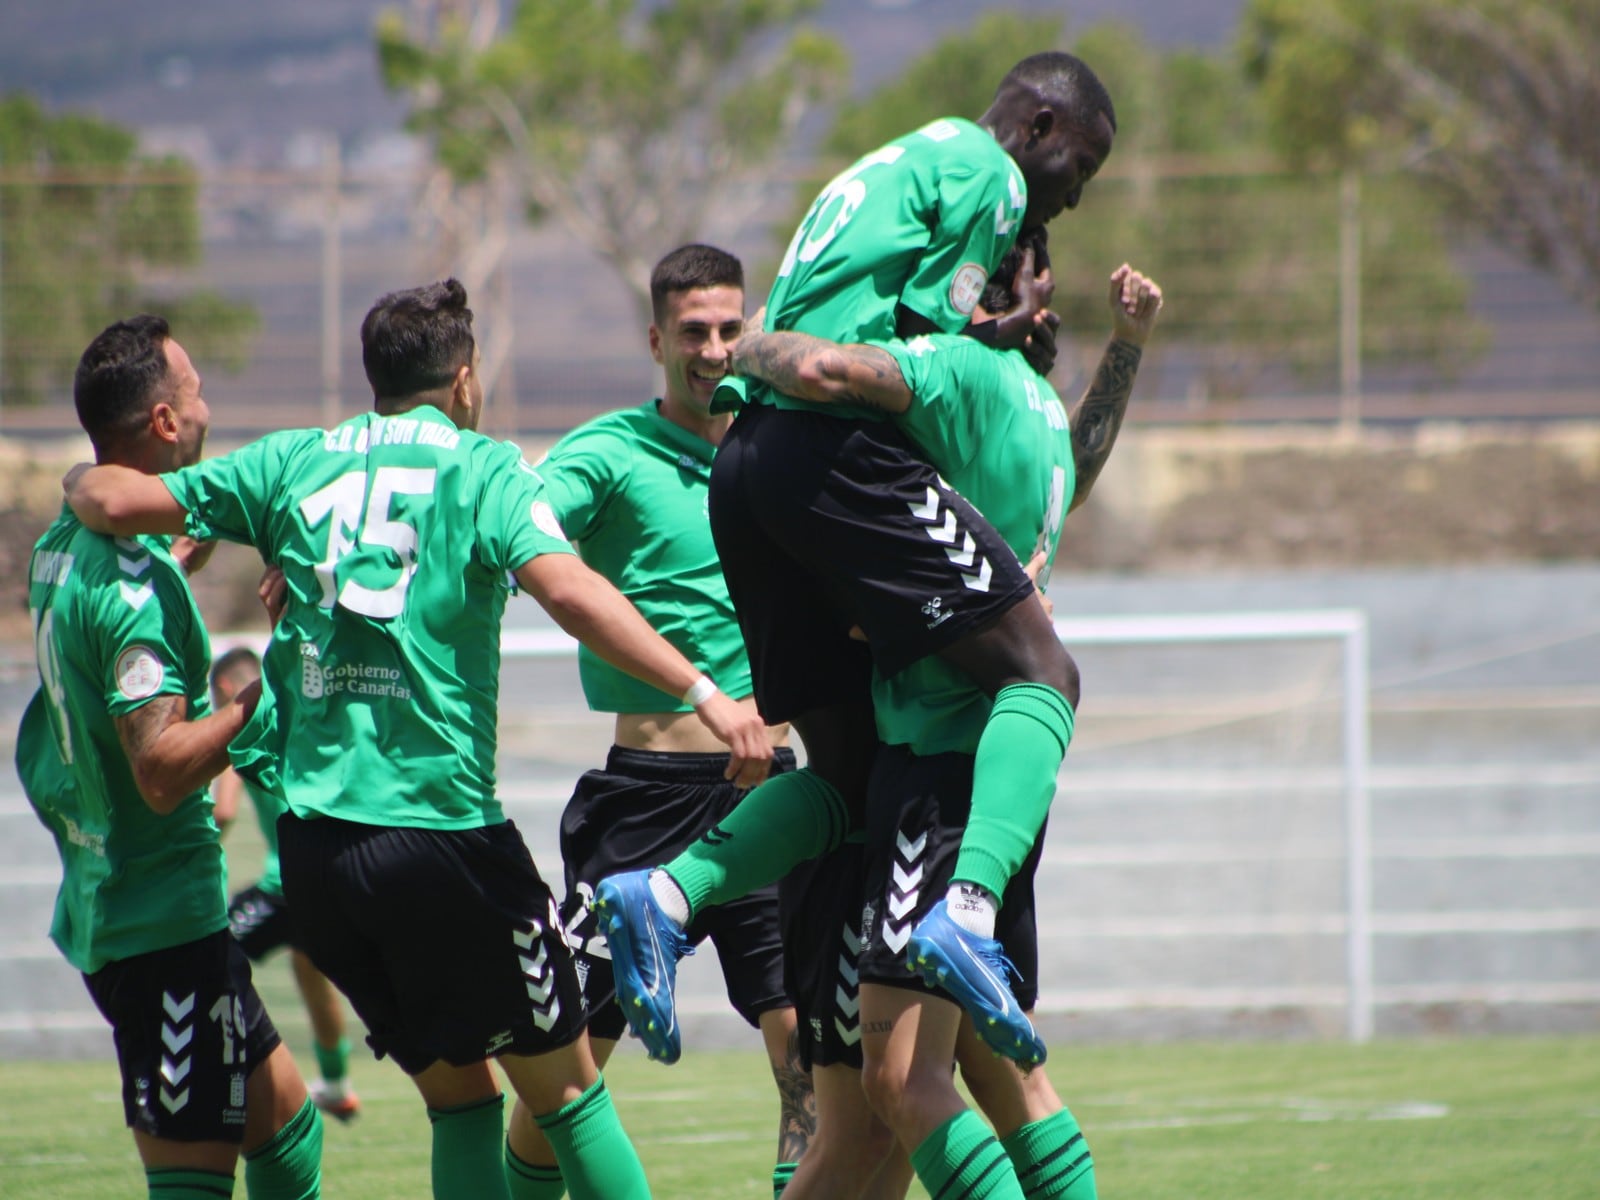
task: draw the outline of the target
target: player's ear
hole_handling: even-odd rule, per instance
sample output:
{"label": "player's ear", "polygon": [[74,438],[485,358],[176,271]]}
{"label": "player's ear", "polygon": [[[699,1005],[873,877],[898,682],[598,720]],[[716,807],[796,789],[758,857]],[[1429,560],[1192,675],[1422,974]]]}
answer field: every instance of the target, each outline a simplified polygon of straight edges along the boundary
{"label": "player's ear", "polygon": [[658,326],[653,321],[648,330],[649,345],[652,358],[658,365],[664,362],[662,346],[662,335]]}
{"label": "player's ear", "polygon": [[1053,110],[1046,106],[1035,111],[1030,123],[1027,143],[1030,148],[1043,141],[1048,140],[1056,126],[1056,115]]}
{"label": "player's ear", "polygon": [[173,406],[164,400],[153,405],[149,417],[149,427],[153,436],[162,441],[176,442],[178,438],[178,420]]}
{"label": "player's ear", "polygon": [[475,370],[473,364],[466,364],[457,369],[451,387],[451,398],[453,409],[467,415],[467,419],[460,423],[470,428],[475,426],[475,412],[477,404],[473,386]]}

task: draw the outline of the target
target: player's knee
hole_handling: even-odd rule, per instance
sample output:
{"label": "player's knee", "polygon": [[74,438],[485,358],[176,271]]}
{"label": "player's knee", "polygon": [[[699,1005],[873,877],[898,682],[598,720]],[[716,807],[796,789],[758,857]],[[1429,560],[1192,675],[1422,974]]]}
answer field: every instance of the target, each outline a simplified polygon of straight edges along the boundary
{"label": "player's knee", "polygon": [[960,1059],[961,1076],[976,1106],[1004,1136],[1023,1125],[1027,1118],[1027,1105],[1020,1074],[1009,1061],[997,1058],[982,1049],[979,1053],[963,1055]]}
{"label": "player's knee", "polygon": [[840,1167],[846,1173],[845,1177],[858,1180],[871,1178],[894,1154],[898,1143],[889,1125],[880,1119],[863,1122],[851,1130]]}
{"label": "player's knee", "polygon": [[298,1114],[308,1096],[305,1083],[288,1047],[281,1042],[249,1072],[246,1082],[246,1118],[242,1149],[251,1152],[268,1142]]}
{"label": "player's knee", "polygon": [[893,1124],[892,1115],[905,1088],[906,1080],[903,1065],[891,1060],[875,1058],[869,1055],[865,1058],[862,1075],[862,1087],[869,1106],[880,1119]]}
{"label": "player's knee", "polygon": [[869,1058],[863,1066],[863,1086],[869,1105],[877,1116],[893,1130],[916,1125],[920,1108],[955,1088],[947,1062],[937,1069],[917,1061],[876,1060]]}
{"label": "player's knee", "polygon": [[1078,667],[1074,658],[1063,650],[1064,660],[1060,682],[1051,685],[1059,691],[1072,707],[1075,712],[1080,702],[1081,680]]}
{"label": "player's knee", "polygon": [[1048,643],[1033,643],[1026,646],[1000,682],[1001,687],[1017,683],[1029,683],[1049,687],[1061,694],[1075,711],[1079,703],[1081,687],[1080,674],[1075,660],[1060,643],[1052,638]]}

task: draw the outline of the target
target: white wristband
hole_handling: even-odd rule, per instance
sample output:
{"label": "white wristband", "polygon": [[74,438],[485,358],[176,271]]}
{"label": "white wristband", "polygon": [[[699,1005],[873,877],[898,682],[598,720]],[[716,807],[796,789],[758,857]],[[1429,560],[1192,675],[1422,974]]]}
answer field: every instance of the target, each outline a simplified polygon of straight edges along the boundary
{"label": "white wristband", "polygon": [[684,694],[682,699],[685,704],[696,708],[702,703],[711,698],[718,690],[714,682],[707,676],[702,674],[691,685]]}

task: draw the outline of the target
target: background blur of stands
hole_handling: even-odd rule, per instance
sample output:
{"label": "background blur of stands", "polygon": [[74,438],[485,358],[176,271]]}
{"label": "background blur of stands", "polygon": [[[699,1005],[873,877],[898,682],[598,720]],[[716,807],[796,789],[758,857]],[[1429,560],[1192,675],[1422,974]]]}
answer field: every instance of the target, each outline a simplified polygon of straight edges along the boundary
{"label": "background blur of stands", "polygon": [[[1315,314],[1263,304],[1279,354],[1218,369],[1223,327],[1186,341],[1160,334],[1142,368],[1132,420],[1178,424],[1292,421],[1403,422],[1462,419],[1550,419],[1600,416],[1600,313],[1574,305],[1550,280],[1489,245],[1468,242],[1457,254],[1472,287],[1471,313],[1489,330],[1487,348],[1451,379],[1415,365],[1365,363],[1349,353],[1354,329],[1384,329],[1416,318],[1383,294],[1350,295],[1342,313],[1339,180],[1309,185],[1299,260],[1263,269],[1262,292],[1282,286],[1271,270],[1311,272],[1332,300]],[[157,293],[206,287],[256,307],[260,322],[243,369],[233,374],[202,358],[215,432],[225,438],[290,426],[329,423],[368,407],[357,338],[360,319],[377,295],[444,275],[441,232],[418,174],[314,161],[301,170],[211,170],[199,187],[204,258],[198,267],[160,272],[149,280]],[[608,408],[639,401],[658,387],[639,310],[609,270],[554,225],[528,230],[510,206],[489,204],[470,243],[484,252],[482,279],[469,282],[492,393],[485,430],[553,434]],[[1193,229],[1193,251],[1172,262],[1139,263],[1159,278],[1176,308],[1193,317],[1210,309],[1218,283],[1208,274],[1206,246],[1248,216],[1253,173],[1114,160],[1086,204],[1113,205],[1163,170],[1162,188],[1203,187],[1215,197]],[[779,251],[770,230],[794,203],[794,181],[774,178],[762,221],[715,238],[746,259],[753,308],[766,289]],[[76,433],[68,388],[58,385],[39,406],[16,405],[0,379],[0,433],[24,437]],[[1105,325],[1071,332],[1054,379],[1074,399],[1102,346]],[[1328,346],[1325,369],[1303,374],[1282,364],[1303,344],[1314,341]],[[1058,290],[1099,295],[1103,277],[1060,279]],[[0,177],[4,189],[42,186],[14,171]],[[73,181],[57,177],[47,186],[69,203]],[[15,279],[7,295],[14,310],[27,303]],[[1070,214],[1054,230],[1062,242],[1074,235]],[[1107,246],[1107,273],[1127,251]]]}

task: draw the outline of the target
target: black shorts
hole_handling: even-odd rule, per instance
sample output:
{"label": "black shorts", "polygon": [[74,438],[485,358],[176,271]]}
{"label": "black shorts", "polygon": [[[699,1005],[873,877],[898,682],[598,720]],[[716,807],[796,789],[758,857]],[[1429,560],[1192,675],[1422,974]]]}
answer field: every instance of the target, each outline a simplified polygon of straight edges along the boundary
{"label": "black shorts", "polygon": [[[866,910],[863,915],[862,978],[872,983],[921,989],[922,979],[906,969],[905,946],[918,920],[947,893],[970,810],[974,756],[956,753],[916,756],[903,746],[884,746],[877,753],[869,791],[867,829]],[[1013,993],[1024,1011],[1032,1011],[1038,996],[1038,951],[1034,881],[1044,838],[1043,827],[1031,851],[1004,891],[995,936],[1020,977],[1012,979]]]}
{"label": "black shorts", "polygon": [[[725,436],[714,461],[709,494],[711,527],[750,658],[759,710],[771,724],[869,692],[871,660],[887,676],[989,624],[1035,591],[1018,558],[976,509],[944,483],[892,423],[863,421],[757,405],[746,408]],[[853,624],[865,631],[867,647],[847,637]]]}
{"label": "black shorts", "polygon": [[859,841],[847,841],[832,852],[799,865],[779,883],[786,984],[797,1008],[797,1035],[800,1058],[805,1067],[840,1065],[862,1069],[858,968],[865,846]]}
{"label": "black shorts", "polygon": [[[675,857],[736,806],[745,793],[722,778],[728,761],[726,753],[658,753],[612,746],[604,769],[581,775],[561,819],[560,837],[567,889],[560,920],[575,959],[589,1009],[589,1031],[594,1038],[621,1039],[626,1023],[615,998],[611,958],[592,906],[595,885],[609,874],[657,866]],[[708,908],[689,925],[688,935],[695,945],[709,937],[716,947],[731,1005],[753,1027],[761,1013],[791,1005],[783,984],[783,948],[779,933],[777,886],[770,884],[728,904]],[[794,751],[782,747],[775,752],[772,774],[794,769]]]}
{"label": "black shorts", "polygon": [[228,909],[229,931],[252,962],[257,962],[271,952],[283,946],[296,944],[287,903],[282,896],[265,892],[256,884],[233,896]]}
{"label": "black shorts", "polygon": [[294,912],[316,916],[301,922],[302,950],[348,999],[369,1030],[368,1043],[379,1057],[389,1055],[410,1075],[441,1060],[460,1067],[503,1053],[532,1055],[568,1045],[582,1033],[585,1018],[581,989],[558,922],[554,902],[513,822],[462,831],[381,827],[328,818],[304,820],[287,813],[279,819],[280,859],[286,896]]}
{"label": "black shorts", "polygon": [[225,929],[203,939],[113,962],[84,979],[97,1008],[112,1026],[121,1076],[125,1121],[129,1127],[154,1137],[186,1142],[207,1141],[243,1143],[246,1114],[246,1080],[281,1041],[253,986],[248,958]]}

